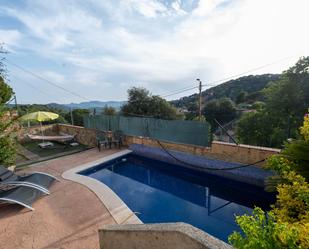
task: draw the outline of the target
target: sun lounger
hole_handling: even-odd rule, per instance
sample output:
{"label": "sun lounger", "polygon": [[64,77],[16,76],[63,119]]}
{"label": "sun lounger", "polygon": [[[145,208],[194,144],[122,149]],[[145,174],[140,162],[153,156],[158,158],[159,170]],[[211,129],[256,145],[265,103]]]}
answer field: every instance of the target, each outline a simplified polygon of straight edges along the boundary
{"label": "sun lounger", "polygon": [[36,172],[26,175],[18,175],[11,171],[0,165],[0,184],[4,185],[19,186],[26,186],[34,188],[46,194],[50,194],[48,189],[52,183],[56,180],[58,180],[56,177],[46,173],[40,172]]}
{"label": "sun lounger", "polygon": [[66,135],[51,136],[35,135],[27,134],[28,137],[32,140],[49,141],[55,141],[64,143],[65,142],[73,141],[75,136],[71,135],[64,134]]}
{"label": "sun lounger", "polygon": [[20,187],[15,187],[11,189],[7,190],[0,190],[0,203],[3,203],[18,204],[24,207],[28,208],[33,211],[35,209],[32,207],[32,203],[37,199],[43,195],[44,194],[40,191],[34,188],[27,186],[18,186]]}

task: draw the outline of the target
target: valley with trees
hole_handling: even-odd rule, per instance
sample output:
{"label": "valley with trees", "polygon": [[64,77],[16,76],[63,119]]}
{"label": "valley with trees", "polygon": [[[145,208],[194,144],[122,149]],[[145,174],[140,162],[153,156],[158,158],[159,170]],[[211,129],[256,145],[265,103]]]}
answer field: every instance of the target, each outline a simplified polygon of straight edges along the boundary
{"label": "valley with trees", "polygon": [[[261,146],[281,148],[288,138],[297,138],[299,134],[298,129],[302,121],[302,117],[309,105],[309,78],[308,74],[309,57],[301,57],[297,63],[281,74],[250,75],[231,80],[206,90],[202,92],[202,110],[203,120],[209,122],[213,133],[217,134],[220,129],[219,124],[223,126],[228,124],[232,127],[230,131],[238,142],[246,144]],[[34,104],[30,105],[17,105],[21,115],[40,110],[55,112],[61,117],[56,122],[66,123],[83,126],[83,115],[93,114],[143,116],[149,116],[164,119],[173,119],[198,120],[198,95],[194,94],[177,100],[168,101],[161,97],[153,94],[144,88],[133,87],[128,90],[128,99],[119,109],[106,105],[102,107],[97,100],[88,105],[85,101],[82,105],[74,104],[75,107],[86,106],[90,108],[71,108],[67,105],[55,104],[54,103],[43,105]],[[52,123],[56,121],[49,121],[46,123]]]}
{"label": "valley with trees", "polygon": [[[301,57],[297,63],[279,75],[266,74],[266,75],[247,76],[221,84],[206,90],[202,93],[203,99],[203,114],[208,122],[212,125],[213,132],[219,127],[214,120],[218,120],[223,125],[232,121],[234,122],[236,137],[240,143],[262,146],[281,148],[288,138],[297,138],[299,134],[298,128],[301,124],[304,113],[307,111],[309,104],[309,57]],[[174,106],[186,110],[186,119],[194,119],[197,115],[198,111],[197,104],[197,94],[171,101]]]}

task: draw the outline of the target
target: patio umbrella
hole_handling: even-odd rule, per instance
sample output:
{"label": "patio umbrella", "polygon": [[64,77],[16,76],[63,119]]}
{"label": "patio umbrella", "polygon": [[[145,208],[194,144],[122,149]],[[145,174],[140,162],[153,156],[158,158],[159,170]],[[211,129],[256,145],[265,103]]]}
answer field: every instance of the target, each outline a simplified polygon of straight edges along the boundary
{"label": "patio umbrella", "polygon": [[[26,121],[32,120],[39,121],[41,126],[41,130],[42,136],[44,136],[42,126],[42,122],[45,121],[53,120],[58,118],[59,116],[58,114],[50,112],[37,111],[37,112],[30,113],[22,116],[19,120]],[[44,143],[44,138],[43,141]]]}

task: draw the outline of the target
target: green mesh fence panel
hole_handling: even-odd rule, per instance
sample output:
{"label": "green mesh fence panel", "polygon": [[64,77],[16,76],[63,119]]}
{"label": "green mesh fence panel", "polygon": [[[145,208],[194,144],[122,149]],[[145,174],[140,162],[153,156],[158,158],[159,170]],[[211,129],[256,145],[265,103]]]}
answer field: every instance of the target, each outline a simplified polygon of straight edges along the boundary
{"label": "green mesh fence panel", "polygon": [[142,136],[146,137],[146,136],[150,137],[147,133],[147,129],[146,131],[147,125],[147,120],[146,118],[132,117],[127,117],[121,116],[119,120],[119,126],[120,128],[125,134],[135,136]]}
{"label": "green mesh fence panel", "polygon": [[84,116],[83,118],[84,122],[84,126],[87,128],[92,128],[103,131],[112,130],[112,131],[119,130],[119,116],[98,115],[92,116],[94,115],[90,116]]}
{"label": "green mesh fence panel", "polygon": [[99,115],[94,116],[84,116],[84,124],[86,128],[94,128],[100,130],[121,130],[126,135],[150,137],[164,141],[169,141],[178,143],[199,145],[202,146],[208,146],[210,136],[209,132],[210,128],[209,124],[205,122],[175,120],[166,120],[151,118],[117,116]]}

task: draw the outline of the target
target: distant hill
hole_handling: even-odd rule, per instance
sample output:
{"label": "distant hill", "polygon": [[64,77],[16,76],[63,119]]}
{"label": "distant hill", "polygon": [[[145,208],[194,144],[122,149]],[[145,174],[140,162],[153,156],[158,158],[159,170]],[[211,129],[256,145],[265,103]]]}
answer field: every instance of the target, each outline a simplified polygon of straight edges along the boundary
{"label": "distant hill", "polygon": [[[237,97],[240,92],[246,92],[248,99],[252,99],[254,101],[261,100],[262,96],[260,91],[266,87],[271,81],[276,81],[280,78],[280,74],[265,74],[261,75],[253,75],[241,77],[237,79],[228,81],[217,86],[208,89],[202,92],[203,103],[213,99],[217,99],[225,97],[230,98],[235,101]],[[180,98],[181,99],[170,101],[175,106],[181,108],[188,108],[197,102],[197,93],[192,95],[188,96]]]}
{"label": "distant hill", "polygon": [[124,101],[90,101],[88,102],[75,103],[65,104],[61,104],[53,103],[47,104],[47,106],[55,108],[63,109],[67,110],[71,108],[74,109],[91,109],[95,108],[100,109],[104,108],[106,106],[116,108],[114,109],[119,110],[121,106],[126,102]]}

